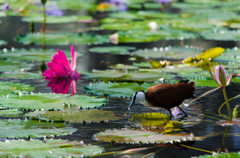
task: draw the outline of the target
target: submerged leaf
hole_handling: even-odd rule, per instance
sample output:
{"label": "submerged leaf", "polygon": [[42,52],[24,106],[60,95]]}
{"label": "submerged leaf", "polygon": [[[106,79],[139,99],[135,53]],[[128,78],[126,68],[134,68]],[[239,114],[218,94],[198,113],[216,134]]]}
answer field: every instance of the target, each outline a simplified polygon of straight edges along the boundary
{"label": "submerged leaf", "polygon": [[44,120],[51,121],[49,120],[58,122],[60,119],[62,122],[77,123],[81,123],[85,122],[88,123],[104,121],[111,121],[120,119],[120,117],[116,116],[113,112],[109,111],[97,110],[90,110],[82,111],[76,110],[78,111],[36,111],[29,113],[28,112],[25,116],[28,118]]}
{"label": "submerged leaf", "polygon": [[69,141],[58,139],[46,139],[44,142],[37,139],[32,139],[28,141],[22,140],[7,140],[3,142],[1,140],[0,145],[1,149],[0,150],[0,156],[3,157],[32,157],[30,158],[49,157],[54,158],[61,157],[83,157],[92,156],[99,153],[103,152],[103,148],[95,145],[85,145],[84,146],[82,142],[73,141]]}

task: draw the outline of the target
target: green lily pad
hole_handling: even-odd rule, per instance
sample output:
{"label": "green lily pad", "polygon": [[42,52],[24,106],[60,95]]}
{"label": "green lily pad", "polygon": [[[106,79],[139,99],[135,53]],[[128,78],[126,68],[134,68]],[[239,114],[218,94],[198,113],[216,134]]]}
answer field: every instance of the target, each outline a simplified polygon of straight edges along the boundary
{"label": "green lily pad", "polygon": [[123,46],[112,46],[108,47],[95,47],[90,49],[91,52],[98,53],[109,53],[113,54],[122,55],[130,54],[129,50],[133,50],[137,49],[135,47]]}
{"label": "green lily pad", "polygon": [[151,68],[152,67],[150,63],[148,62],[141,62],[139,63],[133,63],[134,66],[137,66],[141,68]]}
{"label": "green lily pad", "polygon": [[[3,40],[0,40],[0,46],[7,44],[7,42]],[[1,24],[1,20],[0,22]]]}
{"label": "green lily pad", "polygon": [[147,144],[151,143],[151,144],[155,143],[159,144],[163,144],[175,141],[181,141],[194,140],[194,137],[192,133],[180,133],[164,134],[160,133],[160,135],[158,131],[154,131],[142,129],[123,129],[119,130],[108,130],[104,132],[100,132],[94,135],[94,138],[97,140],[105,142],[111,142],[113,141],[117,143],[132,143],[137,144],[141,143],[143,144]]}
{"label": "green lily pad", "polygon": [[170,47],[164,47],[149,49],[140,49],[136,51],[133,52],[133,54],[137,56],[141,56],[147,58],[159,58],[176,59],[182,59],[186,58],[190,56],[196,56],[198,55],[202,52],[199,48],[195,48],[187,46],[183,47],[174,47],[168,46]]}
{"label": "green lily pad", "polygon": [[[63,16],[59,17],[53,16],[48,15],[46,19],[46,23],[67,23],[79,21],[84,20],[91,20],[94,19],[90,16],[79,16],[75,15]],[[41,13],[37,14],[31,15],[30,16],[26,16],[22,18],[22,21],[27,22],[34,22],[43,23],[43,17]]]}
{"label": "green lily pad", "polygon": [[204,31],[199,35],[203,38],[209,40],[227,41],[240,41],[240,32],[236,30],[232,30],[220,29],[215,29],[217,30],[209,31]]}
{"label": "green lily pad", "polygon": [[108,100],[104,98],[93,97],[87,96],[78,96],[80,95],[70,96],[61,94],[43,93],[39,93],[37,94],[34,93],[30,94],[25,94],[17,96],[11,95],[7,97],[1,97],[1,101],[0,105],[4,107],[20,109],[28,109],[32,110],[41,109],[47,110],[52,109],[56,110],[58,109],[62,110],[64,107],[64,105],[69,104],[77,106],[86,109],[86,108],[90,108],[99,107],[106,104]]}
{"label": "green lily pad", "polygon": [[189,20],[183,20],[185,21],[180,21],[172,22],[170,27],[173,29],[180,29],[185,31],[189,31],[198,32],[209,30],[209,31],[217,27],[216,26],[216,25],[208,23],[205,23],[201,21],[197,22],[193,22]]}
{"label": "green lily pad", "polygon": [[7,117],[19,117],[24,114],[23,113],[22,111],[19,111],[15,109],[11,110],[0,110],[0,116]]}
{"label": "green lily pad", "polygon": [[33,65],[34,67],[34,64],[26,62],[15,61],[7,60],[5,61],[1,60],[0,63],[0,71],[3,72],[9,72],[13,71],[18,72],[16,71],[30,70]]}
{"label": "green lily pad", "polygon": [[169,116],[165,114],[161,113],[157,113],[151,112],[153,113],[144,113],[140,115],[136,114],[133,115],[131,119],[131,122],[135,124],[136,125],[141,125],[149,127],[157,127],[155,126],[159,127],[159,126],[163,127],[167,124],[169,120]]}
{"label": "green lily pad", "polygon": [[70,125],[61,123],[55,123],[43,122],[28,120],[12,119],[8,119],[10,120],[0,120],[0,124],[2,128],[1,127],[0,136],[2,138],[26,138],[30,136],[32,138],[38,138],[47,136],[51,137],[55,135],[65,135],[70,134],[76,131],[77,129],[70,127]]}
{"label": "green lily pad", "polygon": [[[194,82],[196,87],[219,87],[219,85],[212,79],[213,80],[209,79],[206,80],[202,79],[204,80],[196,79],[190,79],[190,82]],[[171,80],[170,83],[176,83],[180,81],[177,80]]]}
{"label": "green lily pad", "polygon": [[100,80],[119,81],[140,81],[144,82],[145,81],[150,82],[157,81],[161,78],[163,78],[166,80],[170,80],[174,78],[176,76],[173,74],[165,73],[159,70],[154,70],[156,71],[149,69],[136,71],[131,71],[113,70],[95,70],[91,73],[84,72],[80,74],[83,74],[83,78],[87,78]]}
{"label": "green lily pad", "polygon": [[23,72],[13,72],[11,73],[6,73],[0,74],[0,78],[7,78],[22,79],[36,79],[44,77],[39,73]]}
{"label": "green lily pad", "polygon": [[240,152],[237,152],[223,153],[224,152],[220,153],[213,152],[213,154],[211,155],[206,155],[195,157],[192,158],[226,158],[224,157],[228,158],[227,157],[233,158],[237,158],[240,157]]}
{"label": "green lily pad", "polygon": [[110,68],[118,70],[136,70],[139,68],[137,66],[129,65],[121,64],[118,64],[110,66]]}
{"label": "green lily pad", "polygon": [[162,69],[164,72],[179,73],[197,73],[202,72],[202,69],[198,67],[190,67],[190,65],[185,64],[183,65],[177,65],[178,67],[173,66],[164,68]]}
{"label": "green lily pad", "polygon": [[0,82],[0,87],[1,87],[0,91],[0,95],[6,95],[13,92],[22,92],[31,91],[35,90],[35,86],[34,88],[33,86],[21,83],[17,83],[5,82]]}
{"label": "green lily pad", "polygon": [[104,43],[109,42],[109,40],[107,36],[98,35],[90,34],[84,34],[66,33],[47,33],[43,34],[39,33],[31,33],[33,34],[28,34],[16,37],[16,41],[20,42],[26,45],[27,44],[35,43],[36,44],[41,45],[43,44],[43,40],[47,45],[61,45],[78,44],[82,45],[91,44],[100,44]]}
{"label": "green lily pad", "polygon": [[74,1],[62,0],[60,1],[49,1],[48,4],[56,5],[60,8],[64,10],[87,10],[96,8],[95,0],[87,0],[89,1],[82,0]]}
{"label": "green lily pad", "polygon": [[204,80],[208,79],[212,79],[212,77],[208,71],[196,72],[181,72],[181,70],[178,74],[179,76],[190,79],[202,79]]}
{"label": "green lily pad", "polygon": [[[28,49],[30,50],[22,49],[15,49],[9,50],[5,49],[2,51],[0,51],[0,58],[7,58],[21,60],[38,61],[51,61],[52,59],[52,57],[57,51],[53,49],[49,49],[45,50],[41,49]],[[64,51],[68,59],[71,59],[71,53],[68,51]],[[82,56],[85,54],[78,52],[78,57]]]}
{"label": "green lily pad", "polygon": [[83,142],[72,141],[68,141],[59,139],[46,139],[44,142],[37,139],[31,139],[30,141],[20,140],[7,140],[4,142],[0,142],[0,146],[2,146],[0,152],[0,156],[3,157],[26,157],[37,158],[41,157],[42,158],[49,157],[53,158],[66,157],[85,157],[92,156],[99,153],[103,152],[103,148],[96,145],[83,145]]}
{"label": "green lily pad", "polygon": [[[144,8],[147,9],[160,9],[162,7],[161,3],[143,3]],[[134,4],[130,4],[128,7],[131,9],[142,9],[142,4],[136,3]]]}
{"label": "green lily pad", "polygon": [[178,40],[191,39],[195,39],[199,36],[195,35],[197,34],[185,32],[181,30],[165,30],[149,31],[131,30],[129,31],[122,31],[118,32],[119,36],[119,42],[133,43],[142,42],[149,42],[161,40]]}
{"label": "green lily pad", "polygon": [[115,83],[110,82],[108,83],[101,82],[99,83],[90,84],[89,86],[85,86],[84,89],[85,92],[92,93],[96,95],[108,96],[113,97],[132,97],[135,92],[141,90],[147,91],[150,87],[154,85],[154,83],[144,83],[140,85],[137,83],[118,82],[113,82]]}
{"label": "green lily pad", "polygon": [[120,117],[116,116],[113,112],[109,111],[97,110],[87,110],[85,111],[33,111],[35,112],[28,113],[25,115],[27,118],[45,120],[50,121],[57,121],[73,123],[81,123],[85,122],[88,123],[104,121],[111,121],[120,119]]}
{"label": "green lily pad", "polygon": [[117,12],[109,14],[110,19],[111,18],[126,19],[132,20],[133,19],[138,19],[139,17],[139,15],[137,15],[137,12],[127,11],[125,12]]}

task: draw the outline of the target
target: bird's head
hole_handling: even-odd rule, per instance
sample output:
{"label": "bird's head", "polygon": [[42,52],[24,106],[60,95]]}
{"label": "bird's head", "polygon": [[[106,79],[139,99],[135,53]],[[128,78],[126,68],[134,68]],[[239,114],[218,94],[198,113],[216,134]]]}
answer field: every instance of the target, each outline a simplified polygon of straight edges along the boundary
{"label": "bird's head", "polygon": [[143,90],[139,90],[141,91],[138,91],[134,94],[131,102],[128,108],[128,111],[132,105],[136,102],[137,103],[144,103],[146,99],[146,94]]}

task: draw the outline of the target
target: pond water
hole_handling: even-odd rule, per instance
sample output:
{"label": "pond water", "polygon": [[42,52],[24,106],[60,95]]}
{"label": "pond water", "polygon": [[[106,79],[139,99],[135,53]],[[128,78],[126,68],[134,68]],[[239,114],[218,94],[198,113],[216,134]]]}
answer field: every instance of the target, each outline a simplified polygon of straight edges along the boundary
{"label": "pond water", "polygon": [[[218,113],[219,106],[225,101],[222,90],[218,89],[212,93],[198,99],[189,105],[183,108],[190,116],[183,118],[173,118],[173,121],[178,121],[184,124],[181,131],[187,133],[191,133],[195,136],[193,140],[185,140],[183,139],[179,142],[175,140],[168,143],[156,144],[152,143],[148,144],[135,143],[129,144],[101,141],[95,139],[95,134],[104,131],[119,129],[117,130],[136,128],[140,129],[144,127],[138,127],[131,121],[132,115],[153,112],[160,112],[168,115],[168,111],[163,109],[152,109],[140,104],[136,104],[128,111],[128,106],[132,100],[129,97],[121,96],[122,92],[116,97],[100,97],[109,99],[107,104],[102,107],[96,108],[105,111],[110,111],[120,117],[119,119],[102,123],[67,123],[77,130],[71,134],[63,136],[56,136],[55,138],[72,141],[84,141],[85,144],[90,144],[99,146],[103,148],[102,154],[95,155],[95,157],[117,157],[122,158],[155,157],[159,157],[163,158],[172,157],[178,158],[197,157],[201,155],[210,154],[217,151],[224,141],[224,146],[230,152],[239,152],[240,140],[239,129],[239,125],[229,126],[222,126],[217,123],[223,119]],[[156,57],[151,59],[139,56],[135,56],[135,61],[129,60],[133,56],[130,54],[123,55],[107,53],[96,53],[89,51],[95,47],[115,46],[114,44],[107,42],[102,44],[74,44],[75,50],[79,53],[84,53],[84,55],[77,58],[77,64],[76,69],[83,75],[80,79],[76,81],[76,87],[77,95],[86,95],[90,96],[91,93],[84,93],[84,87],[96,83],[92,80],[87,78],[83,72],[89,72],[93,70],[104,70],[109,69],[109,66],[118,64],[133,65],[132,63],[149,62],[153,60],[158,61],[166,59],[174,63],[181,63],[182,59],[171,59],[164,57]],[[226,41],[220,40],[211,40],[200,38],[196,39],[189,39],[179,40],[175,39],[165,40],[157,40],[150,42],[138,42],[134,43],[128,42],[125,43],[121,42],[117,46],[128,46],[135,47],[136,50],[143,49],[150,49],[169,46],[173,47],[182,45],[192,47],[198,47],[203,51],[213,47],[232,48],[239,46],[238,40],[230,40]],[[18,35],[26,35],[29,31],[29,22],[22,21],[22,16],[17,15],[15,16],[9,16],[1,17],[0,32],[0,40],[4,40],[8,43],[0,46],[1,50],[6,49],[11,50],[12,48],[19,49],[24,48],[28,50],[31,48],[40,49],[44,48],[42,44],[23,44],[15,39]],[[77,34],[82,32],[92,34],[106,35],[106,37],[116,32],[114,29],[110,30],[105,29],[85,31],[92,27],[99,27],[102,23],[90,23],[70,22],[66,23],[46,24],[46,33],[71,32],[69,33]],[[9,82],[23,83],[34,86],[36,90],[32,90],[33,93],[51,93],[52,89],[48,86],[49,82],[42,77],[33,79],[20,79],[8,77],[0,78],[0,81]],[[72,10],[64,10],[64,15],[91,15],[95,19],[100,20],[109,16],[112,11],[99,12],[101,11],[94,11]],[[235,82],[225,88],[229,99],[239,94],[240,88],[240,84]],[[45,50],[52,49],[54,54],[57,49],[64,50],[69,50],[72,43],[70,40],[69,44],[49,45],[46,42]],[[39,71],[42,61],[19,60],[32,64],[31,68],[25,71],[32,73],[40,73]],[[214,88],[212,87],[203,87],[197,85],[194,95],[197,97]],[[181,9],[168,5],[164,8],[166,13],[182,14]],[[42,23],[35,22],[35,32],[40,32],[42,28]],[[232,111],[239,102],[239,98],[230,101]],[[25,120],[25,115],[31,110],[23,110],[23,114],[18,116],[21,120]],[[102,87],[101,94],[109,93],[107,87]],[[228,116],[227,106],[223,106],[222,113]],[[1,116],[2,121],[10,118],[7,116]],[[193,99],[188,99],[183,102],[187,104]],[[144,149],[134,152],[129,149],[140,149]],[[0,54],[0,58],[9,59]],[[5,141],[6,137],[2,137],[1,140]],[[70,98],[71,91],[67,93]],[[160,12],[159,9],[151,9]],[[118,93],[117,89],[112,92]],[[9,136],[10,141],[14,138]],[[0,102],[2,106],[6,103]],[[0,0],[0,4],[5,1]],[[20,104],[20,102],[15,102],[15,104]],[[178,76],[173,79],[181,78]],[[156,19],[150,17],[153,21]],[[135,131],[132,131],[133,136]],[[131,10],[136,11],[136,9]]]}

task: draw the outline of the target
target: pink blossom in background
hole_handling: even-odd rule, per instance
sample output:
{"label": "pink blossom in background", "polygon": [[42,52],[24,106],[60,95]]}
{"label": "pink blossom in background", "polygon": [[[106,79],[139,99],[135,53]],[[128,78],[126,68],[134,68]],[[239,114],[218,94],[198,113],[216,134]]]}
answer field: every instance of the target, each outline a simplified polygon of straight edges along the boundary
{"label": "pink blossom in background", "polygon": [[9,3],[5,3],[2,7],[2,10],[5,11],[9,10],[10,8],[10,7]]}
{"label": "pink blossom in background", "polygon": [[71,49],[71,54],[72,58],[71,65],[69,62],[64,52],[60,50],[57,50],[58,54],[56,52],[55,55],[53,57],[52,61],[48,63],[47,64],[50,70],[46,70],[41,74],[47,78],[60,78],[69,77],[73,79],[74,80],[78,79],[82,76],[75,70],[76,66],[77,57],[77,53],[78,52],[74,51],[74,47],[72,44]]}
{"label": "pink blossom in background", "polygon": [[75,80],[69,77],[64,77],[66,78],[47,78],[46,80],[50,81],[49,82],[47,85],[47,87],[51,87],[52,92],[55,93],[59,94],[59,93],[63,94],[67,94],[71,86],[72,90],[71,88],[71,95],[77,94],[76,87],[76,81],[79,79]]}
{"label": "pink blossom in background", "polygon": [[116,33],[114,34],[110,36],[109,35],[110,42],[114,44],[118,44],[118,41],[119,35],[120,34]]}

